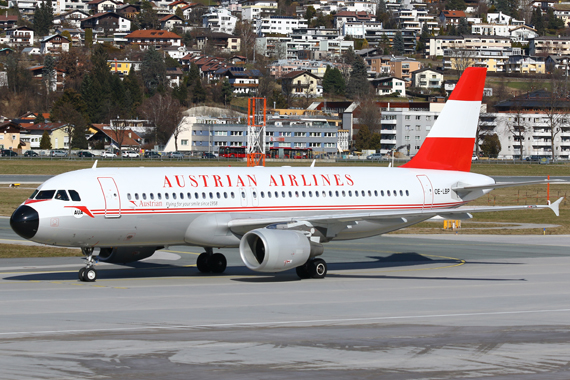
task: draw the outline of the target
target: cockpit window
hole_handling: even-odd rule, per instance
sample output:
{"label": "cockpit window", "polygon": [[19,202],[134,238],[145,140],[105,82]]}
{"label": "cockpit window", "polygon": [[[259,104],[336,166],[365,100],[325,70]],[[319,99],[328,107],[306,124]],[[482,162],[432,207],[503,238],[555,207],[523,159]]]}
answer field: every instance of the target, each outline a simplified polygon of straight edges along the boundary
{"label": "cockpit window", "polygon": [[73,190],[70,190],[68,191],[72,201],[76,201],[77,202],[81,201],[81,199],[77,191]]}
{"label": "cockpit window", "polygon": [[35,198],[35,199],[40,200],[47,200],[52,199],[56,191],[54,190],[41,190],[43,191],[39,191]]}
{"label": "cockpit window", "polygon": [[34,199],[34,198],[38,192],[38,190],[35,190],[31,196],[30,195],[29,199]]}
{"label": "cockpit window", "polygon": [[58,190],[55,196],[55,199],[65,201],[69,201],[69,196],[68,196],[66,191],[64,190]]}

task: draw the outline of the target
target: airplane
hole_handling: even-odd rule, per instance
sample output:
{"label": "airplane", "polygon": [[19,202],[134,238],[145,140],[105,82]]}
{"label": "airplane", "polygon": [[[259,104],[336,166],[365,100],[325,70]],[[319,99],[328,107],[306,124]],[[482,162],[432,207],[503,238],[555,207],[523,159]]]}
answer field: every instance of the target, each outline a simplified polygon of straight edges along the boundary
{"label": "airplane", "polygon": [[225,255],[214,252],[214,248],[238,247],[242,262],[253,271],[273,273],[294,269],[300,278],[325,278],[328,264],[320,257],[324,252],[323,244],[335,240],[351,240],[379,235],[413,225],[436,216],[453,219],[468,219],[476,212],[550,208],[558,216],[561,199],[547,205],[490,207],[469,207],[464,205],[497,188],[550,181],[497,183],[490,177],[470,172],[474,143],[486,74],[486,68],[467,68],[464,72],[417,154],[407,163],[399,167],[315,167],[314,163],[309,167],[221,167],[101,168],[95,163],[92,168],[74,171],[55,176],[42,184],[14,212],[10,220],[11,228],[24,239],[49,245],[81,248],[88,262],[79,272],[79,280],[89,282],[97,280],[97,272],[94,267],[97,260],[112,263],[128,263],[148,258],[157,250],[167,246],[184,245],[203,247],[205,251],[197,257],[196,267],[202,273],[223,273],[227,265]]}

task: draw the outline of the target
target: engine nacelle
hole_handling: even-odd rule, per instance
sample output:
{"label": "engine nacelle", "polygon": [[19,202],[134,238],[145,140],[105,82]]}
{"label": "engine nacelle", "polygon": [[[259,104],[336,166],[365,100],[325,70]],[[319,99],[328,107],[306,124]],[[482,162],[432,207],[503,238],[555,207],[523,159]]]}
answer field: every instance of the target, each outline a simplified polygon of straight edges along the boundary
{"label": "engine nacelle", "polygon": [[309,258],[323,254],[323,248],[320,244],[312,243],[305,234],[299,231],[287,230],[267,229],[263,228],[250,231],[241,238],[239,249],[241,258],[247,267],[252,270],[260,272],[279,272],[288,270],[305,264]]}
{"label": "engine nacelle", "polygon": [[128,247],[102,248],[101,247],[98,257],[101,261],[117,264],[120,263],[126,263],[138,261],[149,257],[153,255],[157,247],[144,247],[146,246],[138,247]]}

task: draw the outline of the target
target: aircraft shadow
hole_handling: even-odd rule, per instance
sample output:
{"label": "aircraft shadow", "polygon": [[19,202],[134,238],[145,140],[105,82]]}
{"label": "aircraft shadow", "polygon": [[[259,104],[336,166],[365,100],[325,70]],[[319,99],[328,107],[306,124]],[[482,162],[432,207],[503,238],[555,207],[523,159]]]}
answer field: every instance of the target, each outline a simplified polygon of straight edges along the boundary
{"label": "aircraft shadow", "polygon": [[[444,266],[458,264],[459,260],[447,259],[433,259],[414,252],[404,252],[390,255],[386,257],[374,256],[367,256],[368,261],[328,263],[329,272],[327,276],[336,278],[405,279],[459,280],[496,281],[519,281],[521,280],[502,279],[436,277],[380,275],[369,275],[330,273],[330,271],[338,272],[363,269],[372,269],[393,268],[397,270],[412,270],[416,267],[428,264]],[[100,268],[96,267],[98,274],[98,278],[107,280],[116,279],[155,278],[180,277],[206,277],[219,276],[214,274],[202,274],[193,266],[181,266],[159,263],[137,262]],[[231,278],[232,281],[257,283],[270,282],[287,282],[300,280],[294,270],[276,273],[264,273],[254,272],[241,265],[237,266],[228,266],[223,276],[245,276],[241,278]],[[77,271],[56,271],[37,273],[27,273],[4,278],[4,280],[17,281],[66,281],[75,280],[79,281],[77,272],[82,265],[78,264]],[[486,264],[517,265],[520,263],[487,263],[477,262],[476,264]],[[463,265],[469,265],[468,261]]]}

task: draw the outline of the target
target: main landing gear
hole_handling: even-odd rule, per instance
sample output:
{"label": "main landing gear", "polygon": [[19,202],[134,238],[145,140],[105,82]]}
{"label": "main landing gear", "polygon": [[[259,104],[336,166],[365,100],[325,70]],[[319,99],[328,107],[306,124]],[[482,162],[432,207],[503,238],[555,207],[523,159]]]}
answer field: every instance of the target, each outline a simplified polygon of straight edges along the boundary
{"label": "main landing gear", "polygon": [[315,279],[325,278],[327,271],[327,263],[322,259],[318,258],[311,260],[307,261],[303,266],[296,267],[296,274],[302,279],[316,278]]}
{"label": "main landing gear", "polygon": [[199,271],[203,273],[211,273],[220,274],[224,272],[227,266],[227,261],[224,255],[220,253],[213,253],[213,248],[205,248],[205,252],[202,253],[198,256],[196,265]]}
{"label": "main landing gear", "polygon": [[87,282],[94,282],[97,277],[97,272],[93,267],[95,262],[93,258],[93,253],[94,247],[82,247],[82,252],[86,257],[87,262],[86,267],[79,270],[78,276],[80,281]]}

